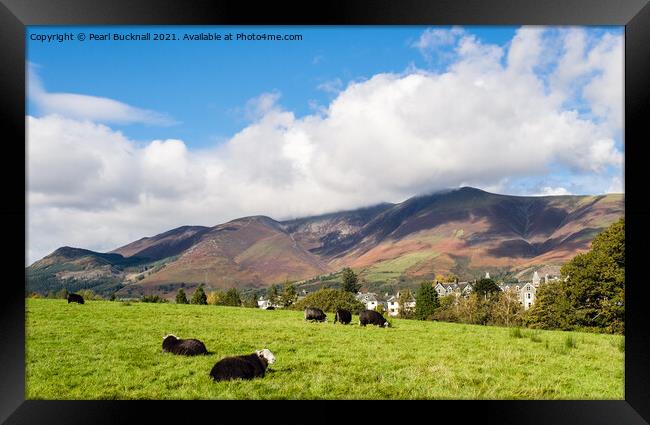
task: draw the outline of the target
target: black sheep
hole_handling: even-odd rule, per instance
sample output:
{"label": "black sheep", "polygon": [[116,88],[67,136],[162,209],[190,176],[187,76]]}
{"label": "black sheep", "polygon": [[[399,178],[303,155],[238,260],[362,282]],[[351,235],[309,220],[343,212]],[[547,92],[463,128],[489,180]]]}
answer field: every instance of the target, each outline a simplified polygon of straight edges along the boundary
{"label": "black sheep", "polygon": [[318,321],[320,322],[327,321],[326,315],[321,309],[317,308],[307,307],[304,312],[306,322],[307,321]]}
{"label": "black sheep", "polygon": [[168,335],[163,338],[162,348],[164,352],[168,352],[179,355],[185,355],[190,356],[195,355],[208,354],[206,347],[202,342],[196,339],[180,339],[173,335]]}
{"label": "black sheep", "polygon": [[361,326],[365,326],[368,324],[379,326],[388,327],[390,326],[389,322],[379,313],[375,311],[371,310],[365,310],[360,313],[359,318],[359,323]]}
{"label": "black sheep", "polygon": [[350,323],[352,319],[352,315],[350,311],[343,309],[337,309],[335,314],[334,323],[338,321],[343,324],[348,324]]}
{"label": "black sheep", "polygon": [[75,302],[80,304],[84,304],[84,300],[82,296],[78,294],[73,293],[69,293],[67,298],[68,304],[72,302]]}
{"label": "black sheep", "polygon": [[254,353],[247,355],[236,356],[223,358],[214,365],[209,375],[216,381],[239,379],[252,379],[256,377],[263,377],[268,366],[276,361],[272,352],[266,348],[262,350],[258,350]]}

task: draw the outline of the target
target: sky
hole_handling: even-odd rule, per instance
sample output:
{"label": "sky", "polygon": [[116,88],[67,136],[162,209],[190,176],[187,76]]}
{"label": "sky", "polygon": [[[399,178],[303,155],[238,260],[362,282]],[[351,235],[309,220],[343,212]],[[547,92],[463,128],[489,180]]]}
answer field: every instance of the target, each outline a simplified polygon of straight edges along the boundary
{"label": "sky", "polygon": [[[145,236],[151,236],[182,225],[214,225],[247,215],[266,215],[279,220],[356,208],[384,202],[399,202],[416,195],[465,185],[511,195],[552,195],[623,193],[623,27],[175,27],[30,27],[26,31],[27,43],[27,265],[64,245],[106,252]],[[184,34],[260,34],[301,35],[300,40],[183,40]],[[113,34],[148,34],[173,34],[177,40],[112,41]],[[59,42],[50,36],[71,33],[76,39]],[[91,34],[109,34],[109,40],[91,40]]]}

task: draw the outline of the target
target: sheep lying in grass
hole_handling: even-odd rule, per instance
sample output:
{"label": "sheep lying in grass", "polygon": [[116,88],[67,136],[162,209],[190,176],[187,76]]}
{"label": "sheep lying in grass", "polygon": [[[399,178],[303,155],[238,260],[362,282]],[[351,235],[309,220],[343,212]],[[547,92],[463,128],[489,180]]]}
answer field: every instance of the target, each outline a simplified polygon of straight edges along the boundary
{"label": "sheep lying in grass", "polygon": [[251,354],[224,358],[215,364],[209,375],[216,381],[239,379],[252,379],[256,377],[263,377],[268,366],[276,361],[272,352],[267,349],[263,349]]}
{"label": "sheep lying in grass", "polygon": [[206,347],[202,342],[196,339],[180,339],[173,335],[168,335],[163,338],[162,348],[164,352],[168,352],[179,355],[185,355],[190,356],[195,355],[208,354]]}

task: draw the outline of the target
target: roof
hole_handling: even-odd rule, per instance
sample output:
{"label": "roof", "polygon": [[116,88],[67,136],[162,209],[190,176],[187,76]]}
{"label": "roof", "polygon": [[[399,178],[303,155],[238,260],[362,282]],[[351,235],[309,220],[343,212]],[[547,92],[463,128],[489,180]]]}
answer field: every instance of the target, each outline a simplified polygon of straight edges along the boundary
{"label": "roof", "polygon": [[372,293],[367,293],[365,294],[357,294],[356,298],[361,301],[364,302],[369,302],[378,301],[376,294]]}

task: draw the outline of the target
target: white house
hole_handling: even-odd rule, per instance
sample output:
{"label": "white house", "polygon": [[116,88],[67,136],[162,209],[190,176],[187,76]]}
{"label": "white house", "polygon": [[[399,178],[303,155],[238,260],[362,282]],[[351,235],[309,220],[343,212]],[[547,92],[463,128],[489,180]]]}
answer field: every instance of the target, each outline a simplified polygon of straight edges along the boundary
{"label": "white house", "polygon": [[380,300],[375,293],[362,293],[358,292],[356,296],[357,300],[358,300],[364,304],[368,310],[374,310],[380,304],[385,305],[385,303]]}
{"label": "white house", "polygon": [[500,289],[504,291],[515,291],[519,299],[525,310],[529,309],[535,302],[536,298],[536,292],[541,284],[559,280],[559,277],[550,277],[546,274],[543,282],[536,271],[533,273],[532,281],[528,282],[504,284],[499,285]]}
{"label": "white house", "polygon": [[[396,296],[391,296],[387,301],[387,308],[389,316],[398,316],[400,311],[401,306],[399,302],[400,292],[398,292]],[[411,297],[409,301],[405,305],[405,309],[413,311],[415,308],[416,302],[415,298]]]}

